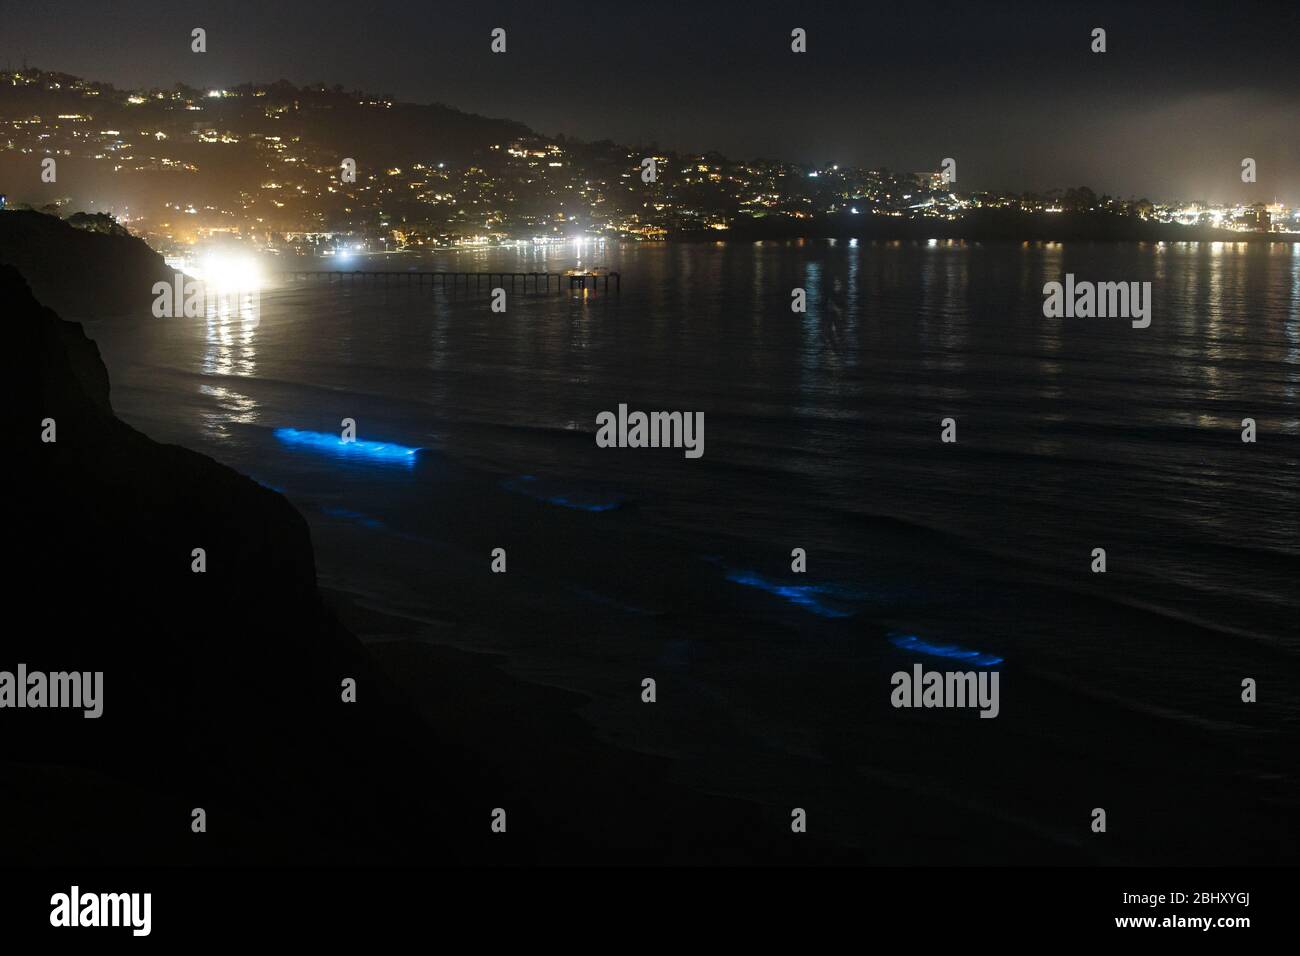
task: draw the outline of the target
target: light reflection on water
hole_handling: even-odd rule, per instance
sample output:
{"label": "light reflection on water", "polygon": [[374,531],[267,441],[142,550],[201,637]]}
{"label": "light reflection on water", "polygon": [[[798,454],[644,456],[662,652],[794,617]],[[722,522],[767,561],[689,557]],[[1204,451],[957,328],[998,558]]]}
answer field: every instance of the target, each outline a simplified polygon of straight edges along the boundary
{"label": "light reflection on water", "polygon": [[261,315],[261,293],[239,293],[231,296],[218,296],[208,302],[204,318],[206,334],[202,368],[205,374],[216,376],[253,377],[257,372],[256,334]]}

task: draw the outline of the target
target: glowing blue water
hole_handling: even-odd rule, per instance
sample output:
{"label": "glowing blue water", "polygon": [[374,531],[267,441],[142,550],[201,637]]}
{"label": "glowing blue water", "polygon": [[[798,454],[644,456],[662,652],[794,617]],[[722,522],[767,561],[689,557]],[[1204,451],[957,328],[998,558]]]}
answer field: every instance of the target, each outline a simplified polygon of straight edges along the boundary
{"label": "glowing blue water", "polygon": [[290,428],[279,428],[274,431],[275,437],[284,444],[347,459],[356,459],[388,464],[402,464],[408,467],[414,466],[418,449],[393,443],[359,440],[344,442],[338,434],[307,431]]}
{"label": "glowing blue water", "polygon": [[757,574],[751,572],[729,571],[726,576],[727,580],[744,586],[757,588],[771,594],[781,597],[790,603],[823,617],[832,618],[845,618],[853,615],[853,611],[825,604],[820,598],[825,595],[842,596],[845,590],[832,585],[788,585],[768,580]]}
{"label": "glowing blue water", "polygon": [[890,642],[901,649],[918,652],[927,655],[962,660],[980,666],[993,666],[1003,662],[1003,658],[990,654],[952,644],[940,645],[927,642],[914,635],[890,635]]}

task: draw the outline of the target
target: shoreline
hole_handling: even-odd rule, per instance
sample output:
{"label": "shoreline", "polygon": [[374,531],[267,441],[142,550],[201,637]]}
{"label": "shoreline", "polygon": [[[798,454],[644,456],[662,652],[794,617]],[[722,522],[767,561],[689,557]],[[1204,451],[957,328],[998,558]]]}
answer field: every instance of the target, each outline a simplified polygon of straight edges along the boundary
{"label": "shoreline", "polygon": [[505,781],[535,781],[535,803],[523,809],[550,832],[538,839],[548,848],[543,857],[547,863],[643,863],[655,855],[654,864],[840,864],[868,862],[869,851],[818,838],[786,840],[785,809],[749,797],[696,787],[682,778],[679,756],[625,746],[606,738],[580,710],[593,699],[583,692],[520,677],[510,671],[507,654],[467,649],[437,640],[426,625],[405,616],[364,606],[344,590],[321,586],[324,601],[345,628],[358,637],[379,668],[433,733],[456,732],[461,742],[473,740],[467,756]]}
{"label": "shoreline", "polygon": [[[823,217],[811,228],[801,221],[775,217],[718,230],[711,229],[670,231],[661,239],[639,239],[632,236],[591,233],[539,241],[529,238],[503,239],[497,242],[352,252],[351,256],[359,260],[395,257],[538,249],[558,251],[575,244],[611,245],[631,247],[704,243],[749,242],[801,243],[846,240],[876,242],[1039,243],[1201,243],[1300,244],[1300,232],[1241,231],[1093,214],[1033,214],[991,210],[959,220],[932,218],[901,219],[893,216],[845,215]],[[284,252],[275,255],[320,261],[334,257]]]}
{"label": "shoreline", "polygon": [[[740,243],[771,243],[785,245],[852,240],[870,244],[907,242],[913,244],[939,242],[967,245],[998,244],[1065,244],[1084,243],[1182,245],[1221,244],[1290,245],[1300,243],[1300,233],[1249,233],[1218,230],[1199,233],[1194,236],[1127,236],[1043,233],[1030,236],[961,234],[922,230],[911,234],[866,234],[852,230],[798,234],[771,234],[738,230],[725,232],[685,232],[660,240],[639,240],[621,237],[586,236],[541,243],[524,240],[507,240],[500,243],[358,252],[351,255],[358,261],[381,261],[388,258],[415,258],[472,253],[505,253],[539,249],[561,250],[576,243],[643,248],[735,242]],[[323,264],[338,261],[335,257],[277,251],[271,254],[276,260],[300,260]],[[352,267],[326,271],[365,271]]]}

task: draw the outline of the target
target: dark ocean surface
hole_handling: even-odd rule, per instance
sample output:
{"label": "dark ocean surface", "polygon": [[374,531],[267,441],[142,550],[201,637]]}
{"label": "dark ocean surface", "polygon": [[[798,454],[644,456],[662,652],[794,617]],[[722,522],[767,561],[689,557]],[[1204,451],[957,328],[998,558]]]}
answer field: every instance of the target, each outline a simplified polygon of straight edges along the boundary
{"label": "dark ocean surface", "polygon": [[[487,292],[452,294],[401,281],[294,282],[261,292],[260,315],[88,323],[109,368],[118,415],[154,438],[200,450],[284,493],[310,521],[322,585],[362,607],[408,621],[417,639],[495,654],[513,675],[585,694],[582,715],[605,740],[672,758],[672,773],[691,787],[809,811],[809,831],[878,853],[879,861],[1217,863],[1295,860],[1300,662],[1300,494],[1300,245],[882,242],[835,241],[526,248],[368,261],[357,268],[539,271],[602,265],[622,272],[622,293],[510,294],[505,314],[491,313]],[[892,708],[890,676],[919,662],[929,669],[997,669],[1001,713]],[[1142,330],[1123,318],[1044,318],[1042,285],[1069,272],[1079,280],[1152,282],[1152,323]],[[623,403],[633,410],[703,412],[705,452],[596,447],[596,416]],[[335,444],[344,417],[356,420],[358,447]],[[658,703],[640,702],[642,678],[657,680]],[[790,311],[793,287],[807,289],[808,313]],[[1089,831],[1095,807],[1107,809],[1108,833]],[[791,573],[791,549],[806,549],[807,573]],[[1258,703],[1241,702],[1242,679],[1258,681]],[[507,549],[507,574],[488,569],[496,547]],[[940,442],[941,420],[956,419],[957,442]],[[1106,549],[1107,573],[1091,572],[1093,548]],[[1241,441],[1243,418],[1257,422],[1258,441]],[[361,634],[380,652],[393,633]]]}

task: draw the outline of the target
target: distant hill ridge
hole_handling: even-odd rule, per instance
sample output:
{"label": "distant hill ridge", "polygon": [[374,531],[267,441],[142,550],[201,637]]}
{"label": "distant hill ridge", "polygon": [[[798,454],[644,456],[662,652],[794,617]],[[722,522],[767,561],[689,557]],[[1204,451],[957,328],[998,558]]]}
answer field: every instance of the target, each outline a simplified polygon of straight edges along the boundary
{"label": "distant hill ridge", "polygon": [[[168,89],[128,90],[62,73],[27,71],[26,76],[38,77],[42,82],[25,85],[0,84],[0,106],[7,102],[38,114],[84,112],[93,116],[97,130],[115,126],[122,129],[161,128],[180,122],[187,128],[194,123],[240,130],[265,129],[268,111],[277,111],[274,128],[286,140],[296,136],[312,147],[337,151],[340,156],[354,155],[366,144],[383,143],[384,162],[408,162],[438,157],[456,163],[467,162],[493,144],[537,134],[523,123],[466,112],[442,103],[416,104],[333,85],[299,86],[282,79],[271,83],[246,83],[224,89],[225,97],[179,83]],[[177,98],[202,105],[201,113],[176,108]]]}

